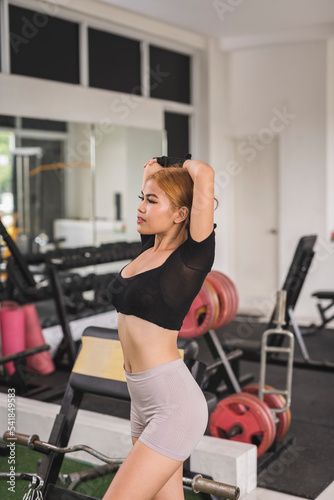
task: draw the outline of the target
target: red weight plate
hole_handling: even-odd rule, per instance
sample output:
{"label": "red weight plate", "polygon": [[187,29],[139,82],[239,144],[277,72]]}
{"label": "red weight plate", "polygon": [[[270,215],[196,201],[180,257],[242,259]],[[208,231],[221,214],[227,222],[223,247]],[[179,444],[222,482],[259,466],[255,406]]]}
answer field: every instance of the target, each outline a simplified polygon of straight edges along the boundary
{"label": "red weight plate", "polygon": [[232,315],[233,307],[234,297],[228,283],[224,278],[224,274],[217,271],[211,271],[212,277],[212,278],[217,280],[219,284],[219,287],[223,292],[225,296],[227,301],[225,314],[222,320],[218,326],[222,326],[228,324]]}
{"label": "red weight plate", "polygon": [[240,433],[232,436],[230,439],[251,444],[256,444],[258,448],[257,453],[259,457],[262,454],[270,447],[274,440],[275,434],[275,425],[273,417],[268,407],[254,395],[243,393],[239,393],[231,395],[219,402],[216,410],[211,414],[210,421],[210,431],[212,436],[228,439],[231,434],[232,429],[239,429]]}
{"label": "red weight plate", "polygon": [[219,277],[222,283],[225,287],[225,289],[230,299],[229,300],[230,305],[228,314],[225,320],[224,325],[225,325],[231,322],[235,316],[233,311],[234,311],[235,304],[234,306],[235,299],[233,291],[233,290],[230,285],[230,282],[224,274],[222,273],[217,272],[217,277],[219,274]]}
{"label": "red weight plate", "polygon": [[217,293],[219,301],[219,314],[217,319],[213,325],[212,328],[216,329],[220,327],[224,322],[225,318],[228,313],[229,303],[229,298],[224,287],[221,286],[221,281],[215,276],[211,272],[206,276],[206,281],[209,281],[214,287]]}
{"label": "red weight plate", "polygon": [[205,280],[205,281],[210,283],[214,288],[217,294],[218,299],[219,303],[219,311],[218,316],[215,322],[213,323],[212,328],[216,329],[217,328],[218,328],[223,321],[226,314],[227,298],[227,296],[225,292],[220,285],[220,283],[210,272],[207,276]]}
{"label": "red weight plate", "polygon": [[[203,334],[207,332],[212,321],[213,316],[214,312],[214,305],[213,300],[209,291],[204,283],[199,293],[195,298],[184,320],[180,331],[179,332],[179,336],[183,338],[193,338]],[[199,324],[199,317],[198,310],[202,308],[204,305],[206,309],[205,315],[203,321]]]}
{"label": "red weight plate", "polygon": [[214,312],[212,322],[209,327],[209,329],[213,328],[213,326],[216,322],[220,313],[220,305],[218,296],[216,291],[214,287],[210,282],[211,281],[206,279],[204,283],[207,287],[212,297],[214,305]]}
{"label": "red weight plate", "polygon": [[227,292],[231,298],[230,302],[231,304],[231,308],[230,313],[227,319],[225,324],[227,324],[233,320],[236,314],[238,309],[239,299],[237,290],[235,285],[231,279],[229,277],[222,273],[218,271],[212,271],[212,274],[218,278],[224,284],[227,291]]}
{"label": "red weight plate", "polygon": [[239,300],[238,293],[235,285],[231,279],[225,275],[224,276],[224,280],[228,282],[231,293],[231,294],[233,298],[232,302],[233,306],[231,313],[231,317],[229,318],[229,322],[233,321],[236,315],[238,310]]}
{"label": "red weight plate", "polygon": [[[267,423],[268,427],[269,434],[267,438],[269,443],[267,447],[265,442],[261,448],[260,453],[258,450],[258,456],[265,452],[273,443],[275,439],[276,433],[276,429],[275,420],[273,415],[266,403],[262,401],[255,396],[256,403],[259,403],[258,410],[261,412]],[[251,398],[252,404],[256,405],[254,402],[254,396],[250,394],[244,393],[240,393],[248,399]],[[262,441],[261,444],[262,446]]]}
{"label": "red weight plate", "polygon": [[[281,439],[286,433],[290,426],[291,420],[291,415],[290,408],[284,412],[280,413],[276,413],[278,420],[276,435],[277,441]],[[282,408],[286,405],[286,401],[284,396],[280,395],[270,394],[264,394],[264,401],[268,406],[270,408]],[[259,389],[259,384],[255,383],[243,387],[242,391],[251,394],[258,395]],[[265,385],[265,389],[274,389],[271,386]]]}

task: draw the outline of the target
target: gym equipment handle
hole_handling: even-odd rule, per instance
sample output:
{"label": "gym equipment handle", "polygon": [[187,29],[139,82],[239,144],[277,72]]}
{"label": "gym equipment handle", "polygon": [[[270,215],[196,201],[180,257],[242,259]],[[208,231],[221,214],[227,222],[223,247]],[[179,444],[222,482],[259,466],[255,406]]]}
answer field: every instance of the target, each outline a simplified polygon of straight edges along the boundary
{"label": "gym equipment handle", "polygon": [[5,356],[0,357],[0,365],[4,364],[11,361],[15,361],[19,359],[28,357],[37,353],[45,351],[50,349],[50,347],[47,343],[43,345],[27,349],[23,351]]}
{"label": "gym equipment handle", "polygon": [[274,323],[280,326],[284,324],[285,324],[286,301],[286,297],[287,295],[286,290],[277,290],[277,299],[275,312],[275,316]]}
{"label": "gym equipment handle", "polygon": [[38,436],[35,435],[31,436],[23,434],[17,432],[13,433],[12,431],[6,431],[3,435],[3,439],[4,441],[9,442],[15,441],[15,444],[22,445],[20,446],[30,447],[32,438],[37,438],[38,440]]}
{"label": "gym equipment handle", "polygon": [[230,500],[237,500],[240,495],[240,489],[237,487],[218,482],[216,481],[203,478],[201,474],[197,474],[193,479],[184,478],[183,483],[186,484],[191,485],[195,494],[200,492],[209,494]]}

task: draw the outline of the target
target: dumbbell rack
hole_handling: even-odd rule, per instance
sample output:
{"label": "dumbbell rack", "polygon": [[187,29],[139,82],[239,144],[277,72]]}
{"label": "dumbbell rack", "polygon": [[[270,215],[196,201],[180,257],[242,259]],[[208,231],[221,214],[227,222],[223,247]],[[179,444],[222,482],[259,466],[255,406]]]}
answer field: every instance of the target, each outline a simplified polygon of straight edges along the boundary
{"label": "dumbbell rack", "polygon": [[[142,245],[139,241],[131,242],[119,242],[103,244],[98,247],[90,247],[70,249],[58,249],[42,254],[23,256],[0,219],[0,234],[7,245],[12,255],[7,261],[7,274],[12,279],[7,279],[6,288],[0,299],[15,299],[14,291],[18,292],[19,302],[34,302],[50,298],[55,301],[58,318],[63,334],[63,338],[55,356],[57,367],[62,369],[71,370],[75,359],[77,349],[72,337],[66,310],[63,287],[60,277],[60,271],[98,265],[132,259],[137,255]],[[42,265],[45,270],[44,274],[49,278],[51,286],[40,287],[36,282],[29,265]]]}
{"label": "dumbbell rack", "polygon": [[141,242],[116,242],[118,243],[104,244],[99,247],[91,247],[84,249],[80,249],[67,250],[63,252],[56,251],[48,253],[46,257],[46,262],[53,290],[58,316],[63,333],[63,338],[59,346],[55,357],[55,361],[58,367],[71,370],[75,360],[77,350],[71,334],[69,323],[67,317],[63,291],[59,277],[59,271],[96,265],[132,259],[136,256],[141,246]]}

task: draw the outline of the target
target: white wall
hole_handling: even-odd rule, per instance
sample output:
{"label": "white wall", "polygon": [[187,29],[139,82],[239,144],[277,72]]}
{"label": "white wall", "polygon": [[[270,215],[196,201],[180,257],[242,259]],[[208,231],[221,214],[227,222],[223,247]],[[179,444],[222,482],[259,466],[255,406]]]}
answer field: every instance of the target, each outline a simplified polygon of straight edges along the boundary
{"label": "white wall", "polygon": [[[279,157],[279,283],[283,281],[299,238],[304,235],[313,234],[319,235],[318,252],[308,277],[296,310],[297,315],[310,318],[316,316],[315,303],[310,294],[317,289],[333,289],[334,263],[334,244],[330,244],[327,223],[327,214],[326,183],[328,174],[326,152],[326,109],[327,49],[326,42],[310,42],[242,50],[230,53],[228,68],[230,131],[232,137],[240,137],[255,134],[260,137],[264,128],[279,129],[279,123],[285,124],[278,133],[280,146]],[[286,116],[283,120],[272,119],[282,113]]]}
{"label": "white wall", "polygon": [[68,140],[65,150],[65,160],[70,166],[64,170],[64,190],[65,218],[71,219],[73,218],[88,219],[92,219],[92,177],[90,153],[90,125],[86,123],[68,123]]}
{"label": "white wall", "polygon": [[[115,192],[125,192],[127,183],[127,154],[126,131],[125,127],[116,127],[110,134],[104,135],[101,141],[97,137],[96,156],[96,218],[107,218],[114,221],[116,217],[114,198]],[[124,198],[122,202],[121,211],[124,217]]]}

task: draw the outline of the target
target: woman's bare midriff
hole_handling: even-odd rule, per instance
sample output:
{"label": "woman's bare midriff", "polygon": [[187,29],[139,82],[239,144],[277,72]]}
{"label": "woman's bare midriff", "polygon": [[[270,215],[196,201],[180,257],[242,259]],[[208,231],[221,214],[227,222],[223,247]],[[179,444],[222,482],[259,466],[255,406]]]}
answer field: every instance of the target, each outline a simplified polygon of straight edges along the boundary
{"label": "woman's bare midriff", "polygon": [[177,346],[177,339],[178,331],[166,329],[135,316],[119,313],[118,318],[118,329],[119,337],[122,347],[124,359],[124,367],[127,372],[132,373],[140,372],[180,358],[180,355]]}

